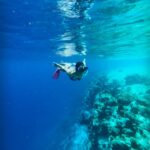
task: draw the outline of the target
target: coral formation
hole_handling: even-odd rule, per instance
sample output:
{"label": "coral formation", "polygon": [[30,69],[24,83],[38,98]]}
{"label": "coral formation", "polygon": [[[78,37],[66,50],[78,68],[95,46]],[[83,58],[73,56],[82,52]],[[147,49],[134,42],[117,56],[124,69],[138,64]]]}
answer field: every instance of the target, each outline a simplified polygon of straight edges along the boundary
{"label": "coral formation", "polygon": [[88,141],[86,138],[85,142],[90,141],[88,149],[91,150],[146,150],[150,149],[150,112],[149,108],[150,100],[150,80],[146,77],[137,74],[133,75],[129,75],[124,78],[122,84],[118,79],[114,80],[109,79],[105,76],[102,76],[97,79],[90,88],[84,101],[84,107],[82,110],[80,120],[80,125],[86,127],[86,131],[88,135]]}

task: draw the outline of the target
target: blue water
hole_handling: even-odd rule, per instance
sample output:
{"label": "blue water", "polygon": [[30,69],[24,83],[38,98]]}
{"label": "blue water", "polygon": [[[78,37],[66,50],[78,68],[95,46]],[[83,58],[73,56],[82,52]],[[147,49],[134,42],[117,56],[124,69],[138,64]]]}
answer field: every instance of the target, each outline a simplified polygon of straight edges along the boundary
{"label": "blue water", "polygon": [[[149,42],[150,35],[149,20],[150,16],[147,12],[150,7],[147,0],[122,0],[122,2],[109,0],[105,1],[101,0],[75,0],[71,1],[67,0],[39,0],[35,1],[31,0],[18,0],[8,1],[0,0],[1,13],[0,16],[0,24],[1,40],[0,45],[1,53],[0,57],[1,79],[2,84],[1,89],[1,140],[0,144],[1,150],[54,150],[61,149],[61,144],[63,140],[69,133],[71,126],[78,121],[82,101],[91,82],[98,74],[102,74],[117,68],[121,69],[131,67],[136,68],[137,66],[148,70],[149,52]],[[53,80],[52,75],[55,70],[52,64],[53,61],[58,62],[62,61],[75,62],[83,59],[86,58],[89,69],[89,73],[83,80],[74,82],[69,79],[66,74],[61,74],[59,80]]]}

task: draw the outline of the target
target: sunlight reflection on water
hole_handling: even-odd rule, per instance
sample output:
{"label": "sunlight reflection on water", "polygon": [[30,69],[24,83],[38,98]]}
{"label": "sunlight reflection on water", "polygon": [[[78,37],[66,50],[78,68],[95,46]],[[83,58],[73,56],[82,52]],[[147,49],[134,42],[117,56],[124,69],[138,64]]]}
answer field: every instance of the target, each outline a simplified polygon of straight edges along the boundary
{"label": "sunlight reflection on water", "polygon": [[63,35],[58,35],[60,44],[59,43],[57,54],[62,56],[69,57],[75,55],[94,55],[98,56],[99,55],[105,57],[132,57],[136,58],[140,57],[144,57],[148,55],[149,51],[150,29],[149,25],[150,23],[150,14],[148,13],[150,6],[147,0],[124,0],[118,1],[116,0],[112,2],[111,0],[102,1],[96,0],[95,1],[91,0],[86,1],[80,0],[75,0],[71,1],[65,0],[59,0],[57,4],[58,4],[58,8],[63,19],[63,25],[66,31]]}

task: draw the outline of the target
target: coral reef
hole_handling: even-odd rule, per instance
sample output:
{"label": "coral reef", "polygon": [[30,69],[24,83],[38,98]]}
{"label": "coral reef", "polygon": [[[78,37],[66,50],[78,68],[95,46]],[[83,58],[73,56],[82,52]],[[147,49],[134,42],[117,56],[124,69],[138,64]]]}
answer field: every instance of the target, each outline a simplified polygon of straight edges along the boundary
{"label": "coral reef", "polygon": [[[86,145],[89,145],[87,150],[146,150],[150,149],[150,108],[149,110],[150,102],[150,80],[146,77],[135,74],[133,75],[129,75],[122,79],[123,82],[120,82],[120,80],[116,79],[111,80],[104,76],[99,77],[93,84],[92,87],[90,87],[84,100],[84,106],[81,113],[80,120],[80,125],[85,127],[84,133],[88,134],[82,144],[86,141]],[[83,150],[82,148],[77,150]]]}

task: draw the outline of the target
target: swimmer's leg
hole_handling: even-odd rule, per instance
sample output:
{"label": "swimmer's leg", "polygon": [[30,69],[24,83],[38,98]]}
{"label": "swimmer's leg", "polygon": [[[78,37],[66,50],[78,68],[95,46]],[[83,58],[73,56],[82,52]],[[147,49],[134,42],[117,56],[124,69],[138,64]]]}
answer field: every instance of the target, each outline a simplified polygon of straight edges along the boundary
{"label": "swimmer's leg", "polygon": [[54,66],[63,71],[65,71],[65,66],[66,68],[65,64],[60,64],[53,62]]}

